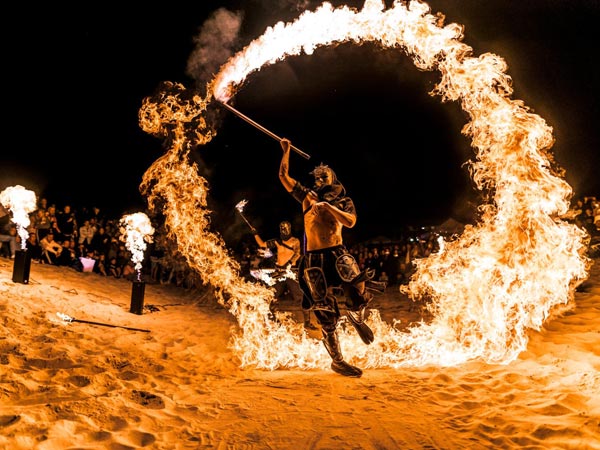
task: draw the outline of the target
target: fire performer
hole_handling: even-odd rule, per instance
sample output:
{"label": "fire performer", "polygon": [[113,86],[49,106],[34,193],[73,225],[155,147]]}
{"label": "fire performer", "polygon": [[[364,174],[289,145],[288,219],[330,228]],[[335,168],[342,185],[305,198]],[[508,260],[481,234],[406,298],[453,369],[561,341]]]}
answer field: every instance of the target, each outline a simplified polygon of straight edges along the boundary
{"label": "fire performer", "polygon": [[[272,286],[275,291],[275,300],[281,298],[288,290],[296,304],[302,305],[303,294],[297,279],[297,263],[301,255],[301,247],[300,240],[291,234],[291,223],[287,221],[282,221],[279,225],[280,237],[265,241],[261,238],[257,230],[251,226],[251,230],[257,243],[260,248],[269,250],[275,257],[275,270],[271,277],[275,282]],[[304,327],[308,330],[316,330],[317,328],[311,322],[309,309],[302,308],[304,323]]]}
{"label": "fire performer", "polygon": [[352,199],[346,195],[345,189],[331,168],[322,164],[316,167],[311,173],[315,177],[314,189],[307,188],[289,175],[289,160],[291,144],[289,140],[284,138],[280,142],[283,152],[279,172],[279,178],[284,187],[302,206],[306,239],[306,252],[301,258],[299,264],[299,282],[304,293],[303,308],[313,310],[322,330],[324,345],[332,359],[331,369],[344,376],[357,377],[362,376],[362,370],[344,361],[337,335],[337,328],[341,315],[335,293],[342,291],[346,298],[346,315],[365,344],[370,344],[374,340],[373,332],[364,321],[366,308],[373,295],[367,291],[367,283],[373,277],[371,273],[361,272],[355,259],[347,250],[343,242],[342,231],[344,227],[353,228],[356,222],[356,213]]}

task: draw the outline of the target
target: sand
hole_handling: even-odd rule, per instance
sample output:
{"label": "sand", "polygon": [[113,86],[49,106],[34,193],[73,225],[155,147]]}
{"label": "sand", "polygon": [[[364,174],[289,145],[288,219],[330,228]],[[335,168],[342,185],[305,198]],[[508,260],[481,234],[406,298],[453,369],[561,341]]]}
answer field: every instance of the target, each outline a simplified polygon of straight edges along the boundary
{"label": "sand", "polygon": [[[600,449],[600,271],[594,263],[590,278],[577,290],[575,309],[547,321],[540,331],[531,330],[527,349],[512,363],[494,366],[477,360],[454,367],[425,367],[394,369],[366,368],[361,378],[346,378],[326,369],[276,369],[241,368],[229,344],[237,319],[214,300],[210,290],[190,291],[173,286],[145,283],[143,314],[131,313],[132,282],[53,266],[32,264],[28,285],[12,281],[13,261],[0,257],[0,449],[11,449],[272,449]],[[405,325],[421,319],[420,309],[401,295],[397,288],[390,287],[372,303],[386,321],[399,317]],[[301,321],[299,306],[283,299],[277,307],[288,310]],[[62,319],[56,313],[65,314],[76,320],[70,322]]]}

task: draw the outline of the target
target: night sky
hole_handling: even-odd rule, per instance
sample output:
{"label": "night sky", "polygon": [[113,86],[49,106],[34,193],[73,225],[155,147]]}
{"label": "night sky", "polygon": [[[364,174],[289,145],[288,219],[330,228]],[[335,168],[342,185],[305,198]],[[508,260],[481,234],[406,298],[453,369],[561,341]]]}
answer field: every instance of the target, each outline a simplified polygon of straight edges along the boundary
{"label": "night sky", "polygon": [[[278,21],[293,21],[304,9],[313,10],[322,2],[205,0],[194,2],[171,2],[161,7],[109,6],[105,3],[87,5],[85,10],[36,9],[32,6],[8,19],[13,27],[4,27],[5,113],[5,136],[0,165],[0,188],[20,184],[61,207],[66,201],[76,206],[99,206],[114,216],[142,210],[146,205],[137,188],[147,167],[164,152],[161,141],[139,129],[138,112],[144,98],[153,94],[162,81],[176,81],[193,88],[195,82],[185,67],[206,21],[219,8],[244,13],[234,54]],[[469,139],[460,133],[467,117],[458,104],[444,103],[428,94],[437,81],[438,72],[420,72],[400,50],[382,49],[373,44],[320,48],[311,56],[291,57],[251,75],[231,102],[236,108],[277,135],[287,138],[312,157],[308,161],[293,153],[290,172],[295,178],[308,181],[307,172],[321,162],[331,165],[355,202],[359,220],[350,237],[359,240],[380,235],[395,237],[407,225],[439,224],[449,217],[467,221],[478,197],[462,164],[473,157]],[[600,195],[600,127],[599,67],[595,28],[600,15],[600,3],[594,0],[543,0],[523,1],[439,0],[427,2],[434,12],[444,12],[446,21],[465,25],[464,43],[472,47],[474,56],[490,51],[506,59],[515,92],[512,98],[519,99],[553,126],[556,142],[552,150],[577,196]],[[276,176],[281,152],[278,142],[225,110],[214,140],[192,153],[211,186],[210,201],[215,227],[229,239],[245,229],[233,209],[241,199],[248,199],[247,216],[266,236],[276,232],[278,221],[286,219],[298,224],[300,207],[284,190]],[[331,2],[358,6],[364,2]]]}

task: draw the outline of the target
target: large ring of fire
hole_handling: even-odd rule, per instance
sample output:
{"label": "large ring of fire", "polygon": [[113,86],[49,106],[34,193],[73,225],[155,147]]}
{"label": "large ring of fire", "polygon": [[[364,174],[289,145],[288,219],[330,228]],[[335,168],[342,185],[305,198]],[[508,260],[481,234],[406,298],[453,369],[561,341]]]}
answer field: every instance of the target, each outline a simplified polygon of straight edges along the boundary
{"label": "large ring of fire", "polygon": [[198,166],[188,161],[189,150],[208,143],[216,133],[207,123],[205,113],[212,99],[227,102],[251,73],[294,54],[312,54],[318,47],[342,43],[371,41],[403,50],[420,70],[439,71],[441,80],[430,94],[440,96],[442,101],[457,101],[470,119],[462,131],[471,138],[476,157],[467,164],[476,188],[489,194],[485,203],[479,206],[480,218],[455,240],[443,243],[439,252],[417,262],[417,269],[405,291],[416,300],[425,298],[433,319],[402,331],[382,320],[378,311],[374,309],[367,320],[377,337],[373,345],[366,347],[351,327],[342,327],[340,339],[347,361],[367,367],[394,367],[434,365],[449,366],[476,359],[492,363],[510,363],[527,347],[527,330],[540,328],[553,310],[572,304],[575,288],[587,278],[590,262],[585,255],[587,236],[583,230],[560,219],[568,210],[572,190],[554,163],[550,150],[554,142],[551,128],[519,100],[512,100],[511,82],[504,59],[489,52],[473,58],[472,48],[461,42],[463,27],[455,24],[444,25],[442,16],[431,14],[428,4],[414,0],[407,5],[397,2],[387,10],[381,0],[367,0],[360,11],[345,6],[335,9],[328,3],[304,13],[292,23],[277,23],[226,62],[208,86],[205,98],[177,83],[165,83],[161,92],[154,97],[145,99],[139,115],[142,128],[150,134],[165,137],[169,150],[148,169],[139,188],[148,200],[149,208],[162,210],[167,231],[189,263],[214,290],[220,303],[237,319],[238,329],[232,334],[231,347],[243,366],[272,369],[283,367],[326,368],[331,361],[320,341],[308,337],[290,317],[282,313],[278,324],[268,319],[268,305],[273,295],[270,289],[239,277],[239,264],[231,257],[221,237],[209,231],[210,215],[206,203],[208,182],[198,174]]}

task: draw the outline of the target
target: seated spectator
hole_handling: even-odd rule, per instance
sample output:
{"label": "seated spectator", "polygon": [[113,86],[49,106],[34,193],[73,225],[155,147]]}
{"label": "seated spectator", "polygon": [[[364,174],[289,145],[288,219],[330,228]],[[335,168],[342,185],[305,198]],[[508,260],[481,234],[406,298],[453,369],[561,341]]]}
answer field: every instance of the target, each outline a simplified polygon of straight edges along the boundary
{"label": "seated spectator", "polygon": [[379,276],[378,281],[383,282],[381,283],[386,283],[386,286],[389,282],[389,278],[386,272],[384,271],[383,270]]}
{"label": "seated spectator", "polygon": [[15,254],[18,248],[17,241],[16,230],[15,226],[8,225],[8,230],[0,229],[0,247],[4,246],[4,242],[8,244],[8,255],[11,259],[15,259]]}
{"label": "seated spectator", "polygon": [[37,263],[41,262],[43,255],[43,251],[41,246],[38,241],[36,233],[31,233],[28,237],[25,244],[27,251],[31,257],[32,261]]}
{"label": "seated spectator", "polygon": [[85,220],[83,224],[78,231],[78,244],[84,243],[88,248],[91,244],[91,242],[93,237],[96,232],[96,228],[90,223],[90,220]]}
{"label": "seated spectator", "polygon": [[10,258],[14,258],[17,248],[16,233],[11,232],[11,228],[15,226],[11,224],[10,219],[9,210],[7,209],[0,203],[0,250],[3,250],[4,244],[7,243],[8,245],[8,255]]}
{"label": "seated spectator", "polygon": [[111,257],[107,266],[107,273],[112,276],[116,278],[121,278],[122,272],[122,268],[118,266],[117,262],[117,258],[115,256]]}
{"label": "seated spectator", "polygon": [[133,263],[134,262],[128,261],[123,267],[123,269],[122,276],[128,280],[133,281],[135,280],[137,276],[137,272]]}
{"label": "seated spectator", "polygon": [[62,243],[62,250],[60,254],[57,259],[57,265],[71,267],[73,267],[77,259],[75,249],[71,247],[71,241],[69,238],[65,238]]}
{"label": "seated spectator", "polygon": [[88,249],[86,247],[85,243],[78,243],[75,247],[76,254],[77,258],[84,257],[86,257]]}
{"label": "seated spectator", "polygon": [[106,267],[106,263],[105,254],[94,251],[94,258],[96,259],[96,263],[94,268],[94,272],[104,276],[108,275]]}
{"label": "seated spectator", "polygon": [[59,243],[54,240],[54,233],[48,233],[44,238],[40,240],[40,245],[42,249],[42,262],[48,264],[57,265],[58,259],[63,249],[63,248]]}

